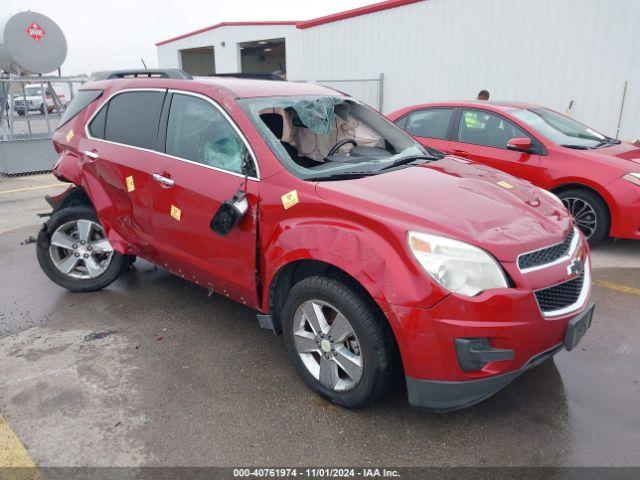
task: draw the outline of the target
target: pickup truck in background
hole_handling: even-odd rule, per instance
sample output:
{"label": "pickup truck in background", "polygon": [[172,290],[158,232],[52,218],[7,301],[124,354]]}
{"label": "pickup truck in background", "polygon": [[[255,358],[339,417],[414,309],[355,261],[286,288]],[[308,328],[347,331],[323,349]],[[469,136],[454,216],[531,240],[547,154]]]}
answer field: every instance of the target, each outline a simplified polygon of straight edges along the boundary
{"label": "pickup truck in background", "polygon": [[[43,114],[45,113],[45,103],[48,113],[51,113],[56,110],[56,103],[54,100],[54,94],[56,94],[63,109],[66,107],[66,98],[64,94],[57,93],[50,87],[46,87],[42,84],[27,84],[24,88],[24,95],[22,92],[14,96],[13,103],[13,107],[18,115],[23,116],[32,111],[37,111]],[[46,88],[45,100],[43,102],[43,88]]]}

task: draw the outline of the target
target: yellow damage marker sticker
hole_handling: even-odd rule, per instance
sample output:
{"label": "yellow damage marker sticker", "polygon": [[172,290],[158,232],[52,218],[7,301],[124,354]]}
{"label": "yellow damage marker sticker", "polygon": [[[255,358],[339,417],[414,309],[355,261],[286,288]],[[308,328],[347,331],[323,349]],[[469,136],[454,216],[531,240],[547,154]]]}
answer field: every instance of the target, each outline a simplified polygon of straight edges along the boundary
{"label": "yellow damage marker sticker", "polygon": [[[5,468],[17,468],[22,467],[35,468],[35,464],[29,455],[25,448],[11,428],[0,415],[0,469]],[[36,471],[32,471],[30,478],[37,479],[42,479],[41,475]]]}
{"label": "yellow damage marker sticker", "polygon": [[127,191],[130,192],[134,191],[135,190],[135,186],[133,176],[127,176],[126,179]]}
{"label": "yellow damage marker sticker", "polygon": [[501,181],[497,182],[497,184],[506,189],[510,189],[514,188],[514,186],[505,181]]}
{"label": "yellow damage marker sticker", "polygon": [[66,137],[66,141],[68,142],[72,140],[74,136],[74,133],[72,129],[67,133]]}
{"label": "yellow damage marker sticker", "polygon": [[290,208],[298,203],[299,203],[297,192],[297,190],[293,190],[281,196],[281,199],[285,210]]}
{"label": "yellow damage marker sticker", "polygon": [[179,221],[181,220],[181,210],[175,206],[173,205],[171,205],[170,215],[176,220]]}

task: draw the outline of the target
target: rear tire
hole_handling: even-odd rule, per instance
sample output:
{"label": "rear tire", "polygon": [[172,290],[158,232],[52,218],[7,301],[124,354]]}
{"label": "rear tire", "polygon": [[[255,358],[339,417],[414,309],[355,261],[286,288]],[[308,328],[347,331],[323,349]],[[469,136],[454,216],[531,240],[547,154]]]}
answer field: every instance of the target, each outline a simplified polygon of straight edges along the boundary
{"label": "rear tire", "polygon": [[127,256],[114,251],[108,242],[94,210],[84,205],[60,210],[53,215],[39,233],[36,246],[38,262],[45,274],[58,285],[75,292],[84,292],[102,289],[112,283],[120,274],[127,263]]}
{"label": "rear tire", "polygon": [[390,329],[384,318],[367,297],[340,276],[310,276],[292,286],[282,310],[283,331],[286,345],[296,369],[310,389],[329,401],[347,408],[356,408],[372,404],[387,392],[398,370],[396,366],[397,353]]}
{"label": "rear tire", "polygon": [[610,229],[610,215],[607,207],[604,201],[596,194],[588,190],[582,189],[571,189],[562,191],[557,194],[565,206],[574,217],[576,223],[583,233],[592,247],[601,242],[608,237]]}

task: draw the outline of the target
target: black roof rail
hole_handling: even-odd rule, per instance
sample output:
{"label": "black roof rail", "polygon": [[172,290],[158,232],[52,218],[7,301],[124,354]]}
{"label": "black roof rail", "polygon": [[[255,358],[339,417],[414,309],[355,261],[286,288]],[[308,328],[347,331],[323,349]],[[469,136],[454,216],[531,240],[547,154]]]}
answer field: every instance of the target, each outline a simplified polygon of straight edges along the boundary
{"label": "black roof rail", "polygon": [[100,79],[111,79],[134,78],[154,78],[177,79],[192,79],[193,77],[185,71],[178,69],[133,69],[131,70],[122,70],[107,72],[106,71],[105,76]]}
{"label": "black roof rail", "polygon": [[280,81],[284,81],[283,77],[275,73],[223,73],[221,74],[212,74],[207,76],[212,77],[228,77],[250,79],[267,80]]}

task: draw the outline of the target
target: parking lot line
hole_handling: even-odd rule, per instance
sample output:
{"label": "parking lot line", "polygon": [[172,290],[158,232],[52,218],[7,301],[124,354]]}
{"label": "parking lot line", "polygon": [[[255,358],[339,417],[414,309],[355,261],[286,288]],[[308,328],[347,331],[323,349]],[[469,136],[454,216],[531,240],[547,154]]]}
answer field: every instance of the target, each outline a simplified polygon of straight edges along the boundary
{"label": "parking lot line", "polygon": [[0,191],[0,194],[4,194],[22,192],[40,189],[49,188],[60,186],[66,186],[69,184],[61,183],[55,183],[57,184],[52,184],[39,186],[29,187],[18,189]]}
{"label": "parking lot line", "polygon": [[0,417],[0,468],[17,468],[21,467],[34,468],[35,464],[29,455],[25,448],[11,428],[1,415]]}
{"label": "parking lot line", "polygon": [[604,287],[613,290],[640,296],[640,289],[627,286],[606,281],[598,280],[594,280],[593,283],[595,285]]}

